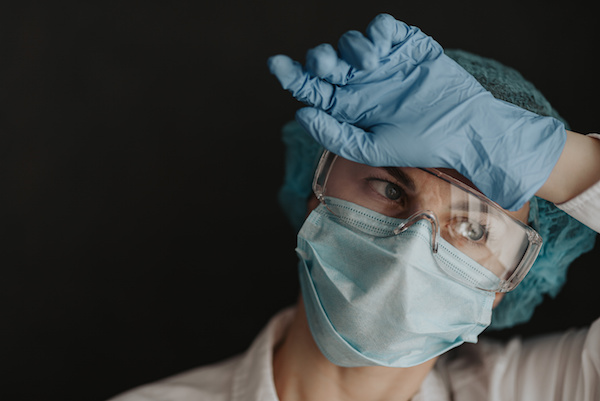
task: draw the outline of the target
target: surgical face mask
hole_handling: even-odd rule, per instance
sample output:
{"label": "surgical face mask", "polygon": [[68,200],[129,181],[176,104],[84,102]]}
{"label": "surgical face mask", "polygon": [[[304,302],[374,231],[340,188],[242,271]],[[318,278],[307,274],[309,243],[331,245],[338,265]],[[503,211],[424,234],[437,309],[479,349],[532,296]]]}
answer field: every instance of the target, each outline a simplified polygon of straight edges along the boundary
{"label": "surgical face mask", "polygon": [[[420,364],[464,342],[477,342],[477,336],[490,324],[495,293],[475,288],[497,285],[500,279],[490,271],[459,252],[443,238],[439,238],[435,259],[431,249],[432,225],[426,220],[417,221],[401,233],[392,235],[400,221],[346,201],[332,198],[327,200],[328,205],[343,209],[344,217],[337,216],[324,204],[319,205],[309,216],[298,235],[298,246],[300,282],[311,332],[322,353],[334,364],[346,367],[371,366],[408,367]],[[449,270],[462,277],[461,282],[451,278]]]}

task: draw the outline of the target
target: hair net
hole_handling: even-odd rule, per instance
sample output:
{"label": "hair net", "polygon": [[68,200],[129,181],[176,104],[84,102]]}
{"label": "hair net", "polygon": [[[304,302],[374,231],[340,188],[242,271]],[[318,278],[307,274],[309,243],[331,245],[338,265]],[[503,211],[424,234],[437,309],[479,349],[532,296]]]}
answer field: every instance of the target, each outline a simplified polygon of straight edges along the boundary
{"label": "hair net", "polygon": [[[499,329],[511,327],[517,324],[527,322],[531,317],[536,306],[542,302],[545,295],[553,297],[557,295],[565,282],[568,267],[578,256],[593,249],[596,233],[562,211],[553,204],[535,196],[530,202],[529,224],[542,236],[544,242],[539,255],[529,273],[516,289],[508,293],[494,310],[490,329]],[[284,182],[279,194],[280,204],[296,231],[302,226],[307,210],[307,201],[312,192],[312,179],[322,148],[303,129],[297,122],[291,121],[284,126],[282,132],[286,150]],[[446,54],[453,59],[476,78],[481,84],[497,98],[509,102],[538,114],[556,118],[568,125],[533,84],[523,78],[519,72],[494,60],[475,55],[461,50],[446,50]]]}

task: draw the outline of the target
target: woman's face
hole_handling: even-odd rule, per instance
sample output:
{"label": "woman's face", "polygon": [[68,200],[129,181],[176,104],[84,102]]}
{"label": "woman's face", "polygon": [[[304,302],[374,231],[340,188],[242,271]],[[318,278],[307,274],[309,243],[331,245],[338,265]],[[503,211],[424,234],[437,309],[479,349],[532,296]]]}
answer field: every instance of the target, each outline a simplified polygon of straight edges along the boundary
{"label": "woman's face", "polygon": [[[325,195],[349,201],[391,217],[406,219],[419,210],[429,210],[434,212],[439,221],[442,236],[459,249],[464,245],[460,243],[452,243],[452,233],[444,232],[459,227],[468,227],[468,234],[475,237],[483,235],[484,224],[470,223],[466,226],[464,215],[468,212],[460,210],[467,204],[464,193],[441,179],[423,170],[414,168],[384,168],[372,167],[357,163],[338,157],[330,171],[327,181]],[[491,270],[502,269],[501,264],[492,253],[487,251],[487,246],[474,251],[472,246],[470,257]],[[510,216],[526,224],[528,223],[529,203],[516,212],[504,211]],[[473,184],[454,170],[446,169],[437,169],[458,180],[478,192]],[[320,202],[314,197],[308,202],[308,212],[312,211]],[[510,235],[496,235],[495,241],[510,241]],[[498,292],[494,306],[500,301],[503,295]]]}

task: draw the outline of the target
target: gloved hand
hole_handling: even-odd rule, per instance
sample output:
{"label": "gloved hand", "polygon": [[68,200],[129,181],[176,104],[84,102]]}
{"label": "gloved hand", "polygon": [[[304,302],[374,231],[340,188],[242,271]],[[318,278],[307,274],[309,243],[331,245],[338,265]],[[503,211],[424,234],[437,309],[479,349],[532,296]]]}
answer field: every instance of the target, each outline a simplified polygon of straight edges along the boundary
{"label": "gloved hand", "polygon": [[300,109],[295,116],[298,122],[325,148],[347,159],[374,166],[434,167],[455,169],[470,180],[487,196],[508,210],[517,210],[534,195],[545,182],[561,154],[566,138],[565,126],[556,119],[540,116],[493,97],[465,70],[444,54],[440,45],[415,27],[411,27],[385,14],[376,17],[369,25],[364,36],[356,31],[349,31],[340,38],[338,45],[339,54],[328,44],[321,45],[307,52],[306,68],[282,54],[269,58],[269,69],[294,97],[312,107]]}

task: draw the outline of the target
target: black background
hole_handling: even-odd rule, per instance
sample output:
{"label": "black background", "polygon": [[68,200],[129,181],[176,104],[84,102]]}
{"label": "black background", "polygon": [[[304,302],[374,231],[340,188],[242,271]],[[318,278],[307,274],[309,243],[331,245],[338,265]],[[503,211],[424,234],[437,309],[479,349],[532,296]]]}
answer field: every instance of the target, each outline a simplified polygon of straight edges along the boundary
{"label": "black background", "polygon": [[[0,400],[102,400],[131,387],[232,355],[245,349],[273,313],[294,302],[297,292],[295,238],[275,200],[283,174],[283,152],[279,130],[299,106],[267,72],[266,57],[281,52],[303,61],[305,50],[322,42],[335,43],[340,34],[349,29],[363,29],[378,12],[388,12],[436,38],[446,48],[463,48],[514,66],[532,81],[579,133],[599,131],[597,14],[588,2],[484,1],[293,1],[168,1],[160,2],[123,0],[118,2],[14,1],[0,5],[0,151],[2,268],[0,279]],[[532,322],[511,332],[529,334],[590,323],[597,316],[599,299],[596,281],[598,248],[571,268],[569,284],[558,298],[542,306]]]}

